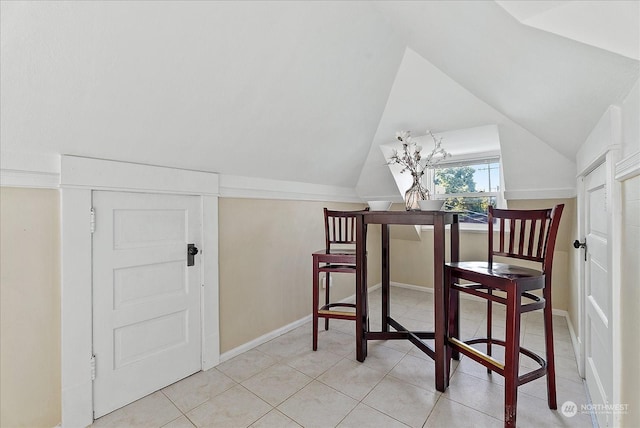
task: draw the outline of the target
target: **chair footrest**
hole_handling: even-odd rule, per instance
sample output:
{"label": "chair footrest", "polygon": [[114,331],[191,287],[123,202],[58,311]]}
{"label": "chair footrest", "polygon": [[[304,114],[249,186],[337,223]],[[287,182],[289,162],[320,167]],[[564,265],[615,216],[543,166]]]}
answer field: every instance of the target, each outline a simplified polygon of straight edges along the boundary
{"label": "chair footrest", "polygon": [[334,310],[323,309],[319,309],[318,312],[318,317],[338,316],[342,317],[355,318],[356,315],[355,312],[340,311]]}
{"label": "chair footrest", "polygon": [[[505,347],[507,342],[498,339],[480,338],[476,338],[463,341],[456,338],[448,338],[450,345],[456,350],[469,357],[479,363],[503,376],[505,367],[504,363],[471,346],[471,345],[481,343],[485,344],[490,343],[494,345]],[[541,367],[518,377],[518,385],[524,384],[541,377],[547,374],[547,363],[543,358],[528,349],[520,347],[520,353],[525,355],[533,360]]]}

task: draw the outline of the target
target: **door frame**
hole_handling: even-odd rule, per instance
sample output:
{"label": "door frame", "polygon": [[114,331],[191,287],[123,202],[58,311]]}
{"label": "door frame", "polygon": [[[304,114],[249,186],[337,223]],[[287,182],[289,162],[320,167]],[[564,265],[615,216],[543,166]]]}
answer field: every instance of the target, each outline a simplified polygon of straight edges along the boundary
{"label": "door frame", "polygon": [[220,355],[219,338],[218,224],[219,176],[214,173],[170,168],[66,155],[62,155],[60,184],[61,190],[61,306],[61,345],[62,427],[88,426],[93,422],[92,337],[92,259],[91,211],[93,191],[99,190],[200,196],[201,200],[202,237],[201,246],[201,276],[203,283],[201,289],[201,326],[202,342],[201,369],[206,370],[218,364]]}
{"label": "door frame", "polygon": [[[605,132],[594,131],[591,136],[596,135],[585,151],[590,152],[590,156],[582,157],[578,156],[577,195],[577,238],[581,241],[586,235],[585,177],[600,165],[605,165],[605,183],[609,246],[608,250],[609,278],[611,285],[611,313],[610,317],[612,341],[612,393],[610,404],[621,403],[622,355],[621,318],[621,266],[622,232],[621,224],[622,216],[622,195],[621,182],[616,179],[616,167],[621,155],[621,119],[619,109],[612,105],[600,121]],[[578,267],[579,325],[578,341],[579,345],[578,372],[583,379],[586,375],[586,318],[585,269],[584,256],[581,252],[575,255]],[[613,426],[618,426],[620,415],[613,413]]]}

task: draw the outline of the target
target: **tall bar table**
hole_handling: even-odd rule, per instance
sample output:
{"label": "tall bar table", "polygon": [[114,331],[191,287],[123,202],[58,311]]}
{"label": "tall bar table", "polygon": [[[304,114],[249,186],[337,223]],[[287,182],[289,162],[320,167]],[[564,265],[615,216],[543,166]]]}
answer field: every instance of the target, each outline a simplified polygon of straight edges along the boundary
{"label": "tall bar table", "polygon": [[[356,317],[356,356],[358,361],[363,362],[367,355],[367,340],[408,340],[433,359],[435,363],[436,390],[444,391],[449,384],[445,374],[446,354],[446,306],[444,290],[445,236],[446,225],[450,225],[450,261],[459,261],[459,227],[457,212],[435,211],[364,211],[357,215],[357,228]],[[434,297],[434,332],[410,331],[391,317],[389,292],[390,282],[389,252],[389,225],[432,225],[434,241],[434,277],[433,281]],[[366,226],[370,224],[381,224],[382,302],[382,331],[368,331],[368,320],[366,252]],[[423,341],[433,338],[434,342],[433,348]],[[389,331],[390,326],[396,331]]]}

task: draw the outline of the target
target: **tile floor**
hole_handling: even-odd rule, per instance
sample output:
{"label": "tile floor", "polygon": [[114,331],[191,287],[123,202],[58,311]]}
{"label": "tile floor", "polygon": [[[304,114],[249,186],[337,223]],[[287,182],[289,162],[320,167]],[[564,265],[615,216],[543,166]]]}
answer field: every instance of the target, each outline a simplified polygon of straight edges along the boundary
{"label": "tile floor", "polygon": [[[307,324],[233,358],[208,371],[195,374],[95,421],[93,427],[217,427],[386,427],[501,427],[503,412],[503,378],[487,374],[484,368],[465,358],[454,364],[450,386],[445,393],[435,391],[433,362],[406,341],[369,342],[368,358],[362,364],[355,360],[354,326],[351,321],[331,320],[330,331],[320,331],[318,352],[311,351],[311,323]],[[518,426],[527,427],[593,427],[590,415],[579,413],[572,417],[563,416],[562,411],[552,411],[547,408],[545,377],[520,387],[518,402]],[[566,320],[556,315],[554,322],[556,353],[558,405],[570,400],[579,405],[589,403],[584,387],[578,374]],[[432,329],[432,294],[403,288],[392,287],[392,316],[408,328],[424,330]],[[538,312],[524,315],[522,337],[525,345],[534,350],[543,350],[542,319]],[[465,337],[474,334],[483,324],[485,305],[480,302],[463,300],[462,330]],[[371,328],[380,327],[380,291],[370,293]],[[505,312],[496,310],[494,334],[498,335],[505,330],[500,325]],[[522,367],[536,367],[523,356]]]}

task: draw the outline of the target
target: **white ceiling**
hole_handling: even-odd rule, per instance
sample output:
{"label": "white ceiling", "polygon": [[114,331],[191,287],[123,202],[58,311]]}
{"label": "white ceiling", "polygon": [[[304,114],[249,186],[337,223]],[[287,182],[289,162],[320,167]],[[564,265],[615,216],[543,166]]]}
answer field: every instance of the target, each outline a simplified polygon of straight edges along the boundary
{"label": "white ceiling", "polygon": [[[609,105],[619,100],[639,77],[639,61],[615,49],[552,32],[524,24],[494,1],[364,2],[224,2],[220,1],[60,2],[2,2],[1,6],[0,139],[2,151],[47,154],[73,154],[240,175],[360,188],[364,194],[383,194],[394,186],[388,170],[378,168],[379,145],[389,141],[398,129],[446,131],[489,125],[499,125],[503,153],[512,153],[514,162],[524,146],[552,159],[562,183],[571,175],[576,151]],[[410,73],[406,51],[428,74]],[[616,7],[610,26],[628,19],[622,7]],[[553,14],[554,29],[570,14]],[[527,187],[528,183],[514,176],[513,188]],[[570,2],[587,9],[589,2]],[[401,101],[406,92],[411,102]],[[630,27],[640,27],[639,18]],[[421,96],[411,97],[411,88]]]}

